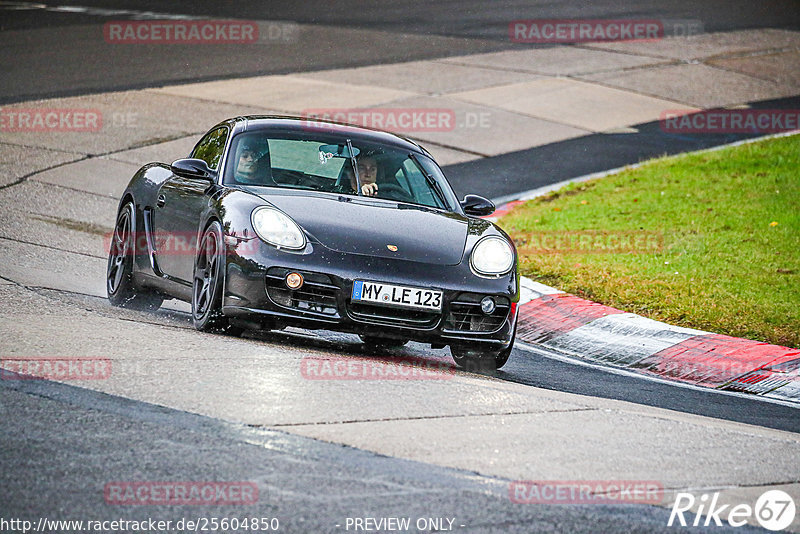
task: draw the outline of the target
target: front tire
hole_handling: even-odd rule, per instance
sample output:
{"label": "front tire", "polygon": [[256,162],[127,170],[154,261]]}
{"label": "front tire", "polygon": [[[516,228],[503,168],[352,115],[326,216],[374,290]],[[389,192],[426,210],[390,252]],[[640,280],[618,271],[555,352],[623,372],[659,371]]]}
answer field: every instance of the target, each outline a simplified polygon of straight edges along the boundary
{"label": "front tire", "polygon": [[143,289],[137,289],[133,282],[133,272],[135,257],[138,252],[136,248],[136,211],[133,202],[128,202],[119,211],[113,235],[110,242],[106,281],[107,296],[112,305],[138,310],[157,310],[161,305],[164,299],[158,295]]}
{"label": "front tire", "polygon": [[507,363],[512,351],[516,333],[516,325],[508,348],[498,351],[478,351],[460,348],[451,346],[451,354],[456,366],[467,371],[474,372],[493,372],[501,368]]}
{"label": "front tire", "polygon": [[213,221],[206,229],[200,241],[194,268],[192,296],[192,310],[193,324],[196,329],[203,331],[219,331],[234,335],[240,335],[244,329],[236,326],[232,326],[222,312],[221,307],[225,269],[225,252],[222,229],[219,222]]}

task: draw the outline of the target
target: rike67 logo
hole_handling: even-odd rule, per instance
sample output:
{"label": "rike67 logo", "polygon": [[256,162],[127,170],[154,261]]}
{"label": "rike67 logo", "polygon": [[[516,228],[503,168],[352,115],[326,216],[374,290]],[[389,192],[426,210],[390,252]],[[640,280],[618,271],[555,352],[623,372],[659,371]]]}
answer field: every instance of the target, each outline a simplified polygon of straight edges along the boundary
{"label": "rike67 logo", "polygon": [[668,526],[678,525],[683,526],[723,526],[726,521],[731,527],[739,527],[744,525],[754,518],[761,527],[771,531],[779,531],[785,529],[793,522],[796,512],[795,502],[786,492],[779,490],[768,490],[759,497],[754,506],[747,504],[723,504],[719,503],[720,493],[703,494],[698,498],[690,493],[678,493],[668,520]]}

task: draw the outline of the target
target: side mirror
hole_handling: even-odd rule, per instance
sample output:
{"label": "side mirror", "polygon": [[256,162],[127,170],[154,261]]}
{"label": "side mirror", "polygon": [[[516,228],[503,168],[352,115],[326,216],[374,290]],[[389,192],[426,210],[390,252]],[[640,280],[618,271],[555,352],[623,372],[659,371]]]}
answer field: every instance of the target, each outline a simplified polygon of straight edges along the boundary
{"label": "side mirror", "polygon": [[460,203],[463,210],[467,215],[482,216],[491,215],[496,209],[495,204],[486,198],[476,195],[470,195],[465,196],[463,200]]}
{"label": "side mirror", "polygon": [[211,182],[214,180],[215,174],[208,166],[204,160],[193,158],[175,160],[171,165],[171,169],[174,174],[182,177],[207,180]]}

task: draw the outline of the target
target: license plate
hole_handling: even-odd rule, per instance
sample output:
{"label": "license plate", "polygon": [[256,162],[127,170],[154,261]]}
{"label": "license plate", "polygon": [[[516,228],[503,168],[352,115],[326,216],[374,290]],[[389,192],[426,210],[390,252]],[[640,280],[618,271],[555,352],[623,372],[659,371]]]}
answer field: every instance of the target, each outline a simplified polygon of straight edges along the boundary
{"label": "license plate", "polygon": [[442,307],[442,291],[393,285],[383,283],[362,281],[355,281],[351,300],[377,303],[392,306],[440,311]]}

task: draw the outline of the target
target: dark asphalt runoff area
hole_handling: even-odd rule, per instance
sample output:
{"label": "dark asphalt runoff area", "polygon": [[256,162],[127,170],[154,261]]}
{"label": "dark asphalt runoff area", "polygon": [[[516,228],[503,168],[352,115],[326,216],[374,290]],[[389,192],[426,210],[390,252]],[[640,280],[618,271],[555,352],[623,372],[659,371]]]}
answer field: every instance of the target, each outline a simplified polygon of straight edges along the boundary
{"label": "dark asphalt runoff area", "polygon": [[[64,96],[220,79],[381,64],[547,45],[521,45],[508,39],[509,22],[520,19],[618,19],[701,20],[705,32],[727,31],[754,28],[800,28],[800,13],[794,0],[717,0],[706,2],[679,0],[669,2],[604,0],[593,2],[508,1],[498,2],[448,0],[439,2],[403,1],[394,2],[365,0],[288,2],[252,0],[229,2],[203,0],[197,2],[113,0],[71,0],[55,2],[0,2],[0,42],[4,42],[0,58],[0,104],[47,97]],[[297,23],[304,27],[293,42],[270,41],[243,47],[239,45],[143,45],[120,47],[108,44],[103,37],[103,23],[138,18],[147,13],[176,14],[196,17]],[[359,37],[346,33],[347,29],[377,32]],[[78,36],[71,31],[76,26],[83,27]],[[137,14],[120,14],[113,11],[128,10]]]}
{"label": "dark asphalt runoff area", "polygon": [[[763,134],[677,134],[665,132],[657,121],[635,126],[636,133],[598,133],[536,147],[530,149],[445,167],[444,171],[459,195],[470,193],[482,195],[497,200],[511,200],[517,198],[521,191],[531,190],[576,177],[617,168],[654,158],[710,148],[752,138],[763,136]],[[750,103],[752,109],[799,109],[800,97],[784,98]],[[503,176],[503,181],[491,180],[492,176]]]}
{"label": "dark asphalt runoff area", "polygon": [[[614,504],[554,505],[512,503],[507,492],[512,481],[379,455],[284,433],[238,425],[48,381],[0,381],[4,426],[0,439],[0,481],[3,519],[27,520],[36,525],[40,519],[94,521],[194,521],[254,518],[278,519],[278,532],[301,533],[354,532],[355,519],[408,518],[412,527],[405,531],[506,532],[519,533],[542,532],[668,532],[669,510],[657,506]],[[183,481],[253,483],[258,489],[253,504],[199,505],[124,505],[106,502],[106,485],[130,481]],[[710,528],[714,531],[756,532],[754,528]],[[428,528],[436,520],[440,529]]]}

